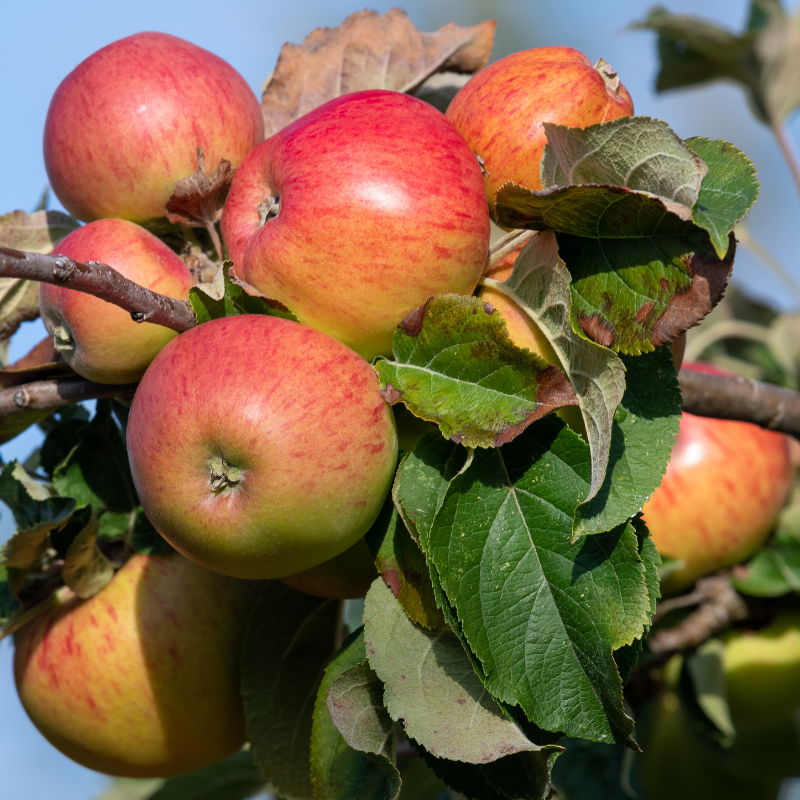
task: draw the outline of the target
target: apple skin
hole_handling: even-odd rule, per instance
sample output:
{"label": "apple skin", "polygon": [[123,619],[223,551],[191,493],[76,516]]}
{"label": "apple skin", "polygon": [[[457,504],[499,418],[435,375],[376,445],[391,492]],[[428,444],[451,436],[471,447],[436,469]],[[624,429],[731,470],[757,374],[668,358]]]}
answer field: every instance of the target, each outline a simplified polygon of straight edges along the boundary
{"label": "apple skin", "polygon": [[[120,307],[80,291],[43,283],[40,287],[40,311],[45,325],[62,357],[83,377],[100,383],[125,384],[139,380],[156,354],[177,335],[175,331],[155,324],[134,322],[129,313]],[[59,243],[53,254],[68,256],[79,262],[94,260],[111,265],[124,276],[149,289],[174,298],[186,299],[193,282],[190,271],[179,257],[159,239],[137,224],[119,219],[107,219],[90,223],[73,232]]]}
{"label": "apple skin", "polygon": [[633,102],[624,86],[606,76],[580,51],[567,47],[553,46],[522,51],[500,59],[479,72],[462,87],[449,105],[446,114],[475,153],[482,158],[490,212],[495,219],[494,202],[498,189],[510,181],[534,190],[541,189],[540,164],[547,140],[542,123],[547,122],[579,128],[633,114]]}
{"label": "apple skin", "polygon": [[[439,111],[415,98],[396,92],[372,90],[352,93],[325,103],[280,131],[254,150],[236,173],[222,216],[221,231],[230,256],[247,281],[291,309],[302,323],[332,335],[369,360],[379,355],[391,355],[394,330],[406,316],[433,296],[447,293],[472,294],[488,254],[490,227],[480,166],[460,135]],[[270,198],[280,198],[278,215],[261,222]]]}
{"label": "apple skin", "polygon": [[203,570],[176,553],[167,557],[134,555],[118,572],[108,586],[86,602],[73,596],[51,611],[45,612],[17,633],[14,669],[19,696],[28,715],[45,738],[65,755],[90,769],[126,777],[164,777],[194,770],[222,759],[240,749],[245,740],[244,716],[239,688],[239,652],[246,621],[259,584],[231,579]]}
{"label": "apple skin", "polygon": [[[206,568],[241,578],[281,578],[313,567],[351,548],[375,521],[390,488],[396,467],[397,438],[393,415],[380,394],[377,374],[366,361],[332,337],[297,323],[266,316],[243,315],[206,322],[172,340],[153,361],[136,391],[128,421],[127,442],[133,477],[144,511],[157,530],[179,551]],[[229,480],[222,479],[222,458],[227,465]]]}
{"label": "apple skin", "polygon": [[375,564],[375,560],[369,549],[363,536],[356,544],[334,558],[309,569],[280,579],[285,584],[297,590],[314,596],[341,600],[363,598],[378,574]]}
{"label": "apple skin", "polygon": [[[660,555],[682,560],[686,565],[662,580],[662,591],[669,593],[686,588],[699,577],[740,562],[757,550],[769,535],[777,516],[785,501],[794,479],[789,443],[786,436],[746,422],[700,417],[684,412],[675,446],[663,480],[643,507],[644,517]],[[708,365],[684,364],[684,369],[727,374]]]}
{"label": "apple skin", "polygon": [[217,56],[182,39],[162,33],[146,32],[120,39],[89,56],[62,81],[51,100],[44,131],[44,159],[51,187],[66,209],[76,218],[87,221],[108,217],[120,217],[144,223],[165,217],[164,207],[174,191],[177,182],[198,170],[198,148],[203,150],[206,173],[213,174],[224,158],[236,168],[265,135],[259,102],[243,78],[231,66]]}

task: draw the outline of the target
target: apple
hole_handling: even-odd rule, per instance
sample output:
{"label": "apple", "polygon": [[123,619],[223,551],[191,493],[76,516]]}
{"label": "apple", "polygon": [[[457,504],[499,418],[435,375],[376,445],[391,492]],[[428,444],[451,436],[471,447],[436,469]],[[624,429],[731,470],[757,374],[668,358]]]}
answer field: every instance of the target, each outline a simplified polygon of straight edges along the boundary
{"label": "apple", "polygon": [[164,777],[194,770],[227,757],[242,747],[245,740],[244,714],[239,689],[239,649],[257,584],[227,578],[200,568],[176,553],[167,557],[134,555],[117,573],[109,585],[89,600],[82,601],[73,595],[29,623],[16,634],[14,668],[19,697],[28,715],[45,738],[65,755],[88,768],[115,775],[131,777]]}
{"label": "apple", "polygon": [[87,221],[108,217],[119,217],[145,223],[165,217],[164,208],[178,181],[198,171],[198,149],[202,150],[206,172],[213,175],[223,158],[236,167],[265,136],[259,102],[243,78],[224,60],[182,39],[162,33],[146,32],[123,38],[94,53],[75,68],[59,85],[50,103],[44,131],[44,156],[51,187],[65,208],[76,218]]}
{"label": "apple", "polygon": [[493,219],[495,196],[500,187],[510,181],[534,190],[541,190],[540,163],[547,141],[543,123],[547,122],[580,128],[634,114],[631,97],[611,67],[601,60],[595,65],[581,52],[573,48],[556,46],[531,49],[502,58],[480,71],[461,88],[447,109],[447,117],[463,136],[467,143],[482,160],[490,209]]}
{"label": "apple", "polygon": [[[740,562],[757,550],[769,535],[795,478],[787,436],[744,422],[701,417],[684,412],[675,446],[661,485],[644,505],[644,517],[660,555],[683,561],[685,565],[662,580],[662,591],[672,592],[685,588],[701,576]],[[684,369],[728,374],[707,365],[685,364]]]}
{"label": "apple", "polygon": [[406,316],[433,296],[445,293],[472,294],[488,254],[490,229],[480,166],[460,135],[439,111],[417,99],[398,92],[372,90],[352,93],[330,101],[292,123],[255,149],[236,172],[222,217],[222,235],[231,258],[249,283],[290,308],[302,323],[332,335],[369,360],[379,355],[391,355],[394,330]]}
{"label": "apple", "polygon": [[[115,305],[80,291],[43,283],[40,287],[40,313],[59,353],[82,377],[102,383],[123,384],[134,382],[141,378],[150,362],[166,343],[177,335],[175,331],[155,324],[133,322],[129,312]],[[193,283],[192,275],[181,259],[162,241],[137,224],[122,219],[106,219],[93,222],[78,229],[61,241],[54,253],[67,256],[79,262],[100,261],[113,267],[124,276],[152,290],[174,298],[185,299]]]}
{"label": "apple", "polygon": [[330,560],[357,543],[376,519],[393,480],[397,456],[397,437],[392,413],[381,396],[376,372],[364,359],[330,336],[297,323],[269,316],[245,315],[212,320],[182,334],[167,345],[149,367],[136,392],[128,419],[127,440],[133,477],[144,511],[157,530],[179,551],[206,568],[241,578],[281,578]]}
{"label": "apple", "polygon": [[378,574],[375,564],[375,560],[369,549],[363,536],[352,547],[330,560],[304,571],[279,579],[285,584],[296,590],[315,596],[336,599],[352,599],[363,598]]}

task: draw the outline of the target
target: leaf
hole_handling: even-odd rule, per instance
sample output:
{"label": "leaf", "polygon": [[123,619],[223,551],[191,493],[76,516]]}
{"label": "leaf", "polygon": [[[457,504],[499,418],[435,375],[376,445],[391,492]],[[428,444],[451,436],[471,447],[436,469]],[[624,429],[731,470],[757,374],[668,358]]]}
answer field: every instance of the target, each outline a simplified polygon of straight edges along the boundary
{"label": "leaf", "polygon": [[35,320],[39,315],[39,283],[32,281],[15,278],[0,278],[0,343],[6,343],[18,329],[23,322]]}
{"label": "leaf", "polygon": [[76,537],[67,551],[62,572],[63,581],[80,599],[87,599],[95,595],[111,581],[114,575],[114,568],[97,546],[98,521],[94,513],[89,523]]}
{"label": "leaf", "polygon": [[226,158],[221,160],[213,176],[208,175],[205,170],[203,153],[202,149],[198,149],[198,170],[190,176],[181,179],[176,183],[174,191],[165,206],[166,218],[174,225],[206,228],[215,224],[221,217],[224,203],[233,178],[234,168]]}
{"label": "leaf", "polygon": [[14,613],[18,611],[20,606],[9,585],[7,569],[4,565],[0,564],[0,628],[5,627]]}
{"label": "leaf", "polygon": [[392,9],[382,16],[367,10],[352,14],[336,28],[318,28],[306,37],[302,45],[284,44],[276,68],[265,86],[262,103],[267,138],[296,119],[328,101],[348,93],[368,89],[386,89],[404,92],[412,92],[435,72],[474,73],[487,64],[491,52],[496,22],[489,21],[466,29],[450,23],[435,33],[420,33],[401,9]]}
{"label": "leaf", "polygon": [[267,582],[253,609],[242,645],[242,688],[247,734],[254,760],[265,780],[272,784],[280,796],[289,799],[305,800],[313,797],[309,765],[314,701],[325,665],[332,653],[337,620],[337,602],[297,592],[278,582]]}
{"label": "leaf", "polygon": [[431,529],[427,553],[460,620],[463,634],[485,671],[487,689],[500,701],[521,706],[530,720],[544,730],[563,731],[566,735],[635,746],[630,738],[633,724],[623,711],[620,678],[611,652],[639,637],[650,622],[650,599],[636,531],[629,523],[570,545],[573,513],[587,491],[590,472],[589,452],[584,441],[559,421],[547,417],[501,450],[477,451],[468,467],[453,479]]}
{"label": "leaf", "polygon": [[248,751],[241,751],[226,759],[196,771],[168,779],[153,793],[148,795],[147,800],[243,800],[253,796],[264,788],[264,781],[254,763],[252,754]]}
{"label": "leaf", "polygon": [[425,557],[406,527],[393,503],[393,498],[388,496],[378,518],[366,535],[366,541],[374,557],[377,569],[411,620],[429,628],[445,629],[446,625],[443,615],[436,603],[434,591]]}
{"label": "leaf", "polygon": [[80,227],[80,223],[71,217],[61,212],[40,210],[31,214],[18,210],[0,217],[0,246],[19,250],[45,254],[51,253],[57,244],[70,233]]}
{"label": "leaf", "polygon": [[[393,725],[382,705],[378,708],[363,704],[360,696],[356,698],[346,691],[333,701],[333,710],[329,713],[329,690],[338,683],[341,676],[365,661],[366,655],[363,638],[363,629],[359,627],[345,641],[336,655],[327,666],[318,690],[314,710],[311,746],[311,775],[315,800],[350,800],[357,797],[366,800],[394,800],[400,792],[400,775],[391,760],[394,756]],[[369,732],[376,726],[381,732],[382,743],[374,749],[370,749],[371,740],[345,740],[335,724],[337,717],[342,727],[352,730],[347,724],[354,712],[357,716],[355,727],[360,727],[362,719],[366,721],[365,727]],[[391,747],[387,747],[387,738],[391,738]]]}
{"label": "leaf", "polygon": [[378,360],[375,365],[380,379],[381,393],[390,404],[401,402],[418,417],[438,424],[444,436],[468,447],[498,447],[511,440],[537,419],[557,408],[578,404],[574,390],[562,371],[529,351],[518,348],[510,340],[503,317],[477,298],[457,295],[445,295],[432,299],[406,317],[394,335],[393,349],[396,361]]}
{"label": "leaf", "polygon": [[631,786],[631,769],[630,752],[622,747],[590,742],[578,739],[565,740],[566,751],[561,754],[555,763],[552,774],[553,783],[559,792],[558,797],[564,796],[572,800],[630,800],[634,797],[642,797],[641,793]]}
{"label": "leaf", "polygon": [[[75,498],[80,505],[91,504],[96,510],[131,511],[139,505],[130,470],[126,447],[119,430],[112,417],[109,401],[99,400],[94,418],[89,424],[71,426],[72,432],[77,434],[77,443],[63,462],[53,470],[53,487],[59,495]],[[43,450],[43,465],[50,454]]]}
{"label": "leaf", "polygon": [[492,696],[488,693],[475,673],[469,658],[455,634],[445,631],[430,631],[410,621],[384,581],[376,580],[367,594],[364,613],[364,635],[369,663],[385,686],[384,701],[391,717],[397,721],[402,719],[407,733],[434,756],[477,764],[486,763],[516,752],[541,750],[540,746],[530,741],[512,720],[508,719]]}
{"label": "leaf", "polygon": [[271,300],[250,285],[238,279],[230,261],[225,261],[218,270],[212,284],[197,284],[189,290],[189,299],[198,324],[219,318],[244,314],[263,314],[297,321],[295,316],[277,301]]}
{"label": "leaf", "polygon": [[622,360],[626,370],[626,389],[614,416],[608,465],[601,490],[588,502],[579,506],[576,512],[573,533],[574,538],[610,530],[640,511],[645,501],[660,484],[680,427],[681,395],[670,348],[663,347],[650,354],[634,357],[624,356]]}
{"label": "leaf", "polygon": [[504,282],[485,279],[486,283],[514,300],[534,321],[548,339],[578,396],[590,448],[592,461],[591,483],[585,499],[589,500],[597,494],[603,482],[610,452],[613,417],[625,390],[625,368],[619,357],[606,348],[590,341],[572,331],[569,321],[570,311],[570,276],[559,256],[555,234],[546,231],[533,238],[516,259],[512,275]]}
{"label": "leaf", "polygon": [[755,168],[749,158],[741,151],[723,139],[711,140],[700,137],[686,139],[686,144],[692,148],[708,166],[709,171],[704,179],[699,196],[692,209],[692,217],[697,225],[708,231],[717,255],[723,258],[729,245],[729,234],[736,224],[743,219],[758,198],[759,186]]}

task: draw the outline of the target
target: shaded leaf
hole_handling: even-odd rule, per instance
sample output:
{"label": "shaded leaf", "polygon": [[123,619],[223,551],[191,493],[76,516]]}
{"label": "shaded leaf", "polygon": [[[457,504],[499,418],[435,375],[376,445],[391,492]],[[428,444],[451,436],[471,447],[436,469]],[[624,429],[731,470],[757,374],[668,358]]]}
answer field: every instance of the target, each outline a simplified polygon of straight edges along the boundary
{"label": "shaded leaf", "polygon": [[620,678],[611,652],[639,638],[650,621],[650,600],[636,532],[629,523],[570,545],[573,514],[587,492],[590,473],[589,451],[584,441],[559,421],[547,417],[501,450],[476,451],[471,464],[450,482],[445,499],[431,529],[427,553],[460,620],[463,634],[485,670],[487,688],[502,702],[520,706],[539,728],[582,738],[633,745],[630,738],[633,723],[623,710]]}
{"label": "shaded leaf", "polygon": [[378,360],[375,365],[381,382],[381,392],[388,403],[402,402],[418,417],[438,424],[444,436],[468,447],[498,447],[511,440],[537,419],[558,408],[577,404],[575,392],[563,372],[529,351],[518,348],[510,341],[503,316],[477,298],[457,295],[444,295],[432,299],[409,315],[400,325],[394,336],[393,348],[396,361]]}
{"label": "shaded leaf", "polygon": [[301,800],[313,797],[310,772],[310,751],[314,702],[326,663],[332,654],[337,621],[337,602],[299,593],[279,582],[268,582],[251,614],[242,648],[242,693],[245,711],[247,734],[254,760],[265,780],[272,784],[281,796]]}
{"label": "shaded leaf", "polygon": [[[342,675],[366,660],[362,628],[360,627],[347,638],[338,652],[327,666],[318,690],[314,710],[311,746],[311,774],[315,800],[394,800],[400,791],[400,775],[390,759],[393,758],[393,736],[388,729],[382,745],[373,750],[361,748],[354,749],[355,745],[363,742],[345,741],[328,709],[329,691]],[[345,728],[351,711],[364,712],[370,729],[382,714],[391,729],[392,724],[384,709],[375,709],[363,706],[344,693],[344,707],[334,702],[334,708],[342,711],[342,723]],[[392,737],[391,746],[385,746],[388,736]]]}
{"label": "shaded leaf", "polygon": [[558,357],[578,396],[590,448],[592,461],[591,481],[586,500],[595,496],[603,483],[610,451],[613,417],[625,390],[625,369],[621,360],[613,352],[573,332],[570,325],[570,276],[559,255],[558,245],[553,232],[544,232],[533,238],[516,259],[512,275],[504,282],[485,279],[486,283],[509,297],[531,317],[544,334]]}
{"label": "shaded leaf", "polygon": [[62,576],[65,583],[80,599],[87,599],[95,595],[111,581],[114,575],[114,568],[97,546],[98,521],[96,515],[92,514],[89,524],[80,531],[68,548],[62,570]]}
{"label": "shaded leaf", "polygon": [[15,278],[0,278],[0,343],[7,342],[23,322],[35,320],[39,315],[39,283],[32,281]]}
{"label": "shaded leaf", "polygon": [[61,240],[73,231],[80,227],[80,223],[63,212],[40,210],[31,214],[18,210],[0,217],[0,246],[19,250],[45,254],[49,254]]}
{"label": "shaded leaf", "polygon": [[175,189],[165,206],[166,216],[169,222],[175,225],[207,228],[217,222],[221,216],[224,203],[233,177],[234,169],[229,161],[222,159],[213,175],[208,175],[205,170],[203,154],[203,150],[198,150],[198,170],[190,176],[180,179],[176,184]]}
{"label": "shaded leaf", "polygon": [[49,537],[50,544],[56,552],[57,559],[65,559],[69,548],[80,533],[91,524],[95,509],[87,505],[78,508],[62,526],[50,532]]}
{"label": "shaded leaf", "polygon": [[10,587],[8,578],[7,569],[4,565],[0,564],[0,627],[4,627],[8,622],[14,613],[18,611],[20,606]]}
{"label": "shaded leaf", "polygon": [[291,122],[326,102],[347,93],[368,89],[387,89],[404,92],[412,92],[435,72],[473,73],[485,66],[491,53],[496,23],[492,20],[466,29],[450,23],[435,33],[420,33],[401,9],[392,9],[382,16],[369,10],[354,13],[336,28],[318,28],[306,37],[302,45],[284,44],[276,68],[265,86],[262,103],[267,138]]}
{"label": "shaded leaf", "polygon": [[626,369],[626,389],[614,416],[608,466],[601,489],[590,501],[578,507],[575,518],[573,537],[610,530],[640,511],[645,501],[660,484],[680,427],[681,395],[671,351],[665,346],[650,354],[635,357],[625,356],[621,358]]}
{"label": "shaded leaf", "polygon": [[434,756],[473,763],[486,763],[516,752],[541,750],[540,746],[530,741],[511,719],[507,717],[475,673],[471,661],[455,634],[445,631],[430,631],[411,622],[383,580],[376,580],[367,594],[364,613],[364,635],[369,663],[385,686],[384,701],[391,718],[403,721],[406,732]]}
{"label": "shaded leaf", "polygon": [[[556,760],[552,773],[552,780],[559,793],[558,797],[564,796],[570,800],[630,800],[634,797],[642,797],[641,792],[631,786],[631,770],[630,751],[620,746],[596,743],[578,739],[569,739],[562,742],[567,750]],[[634,796],[631,791],[637,792]]]}
{"label": "shaded leaf", "polygon": [[230,261],[226,261],[219,268],[212,284],[197,284],[189,290],[189,299],[198,324],[219,318],[244,314],[264,314],[297,321],[295,316],[280,303],[268,298],[256,289],[238,278]]}
{"label": "shaded leaf", "polygon": [[436,603],[433,587],[424,554],[412,538],[390,495],[386,500],[378,518],[366,535],[366,541],[374,557],[377,569],[411,620],[426,627],[444,629],[446,625],[443,615]]}

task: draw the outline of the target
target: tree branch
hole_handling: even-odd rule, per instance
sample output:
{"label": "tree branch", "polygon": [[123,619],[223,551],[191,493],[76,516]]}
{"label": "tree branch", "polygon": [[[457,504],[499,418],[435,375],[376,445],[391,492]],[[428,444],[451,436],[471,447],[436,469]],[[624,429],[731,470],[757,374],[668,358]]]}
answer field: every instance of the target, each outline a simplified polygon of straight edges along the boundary
{"label": "tree branch", "polygon": [[127,399],[132,397],[138,384],[112,385],[97,383],[80,378],[70,378],[61,380],[46,380],[33,382],[0,391],[0,416],[2,416],[23,410],[39,410],[54,409],[86,400],[116,397]]}
{"label": "tree branch", "polygon": [[800,439],[800,392],[761,382],[738,377],[726,377],[682,369],[679,374],[680,387],[683,397],[683,409],[695,415],[751,422],[763,427],[788,434]]}
{"label": "tree branch", "polygon": [[182,332],[195,326],[196,322],[190,304],[186,301],[168,297],[149,290],[126,278],[110,266],[97,262],[79,263],[65,256],[44,255],[0,247],[0,277],[19,278],[52,284],[82,291],[114,304],[130,312],[133,320],[137,322],[149,322]]}

